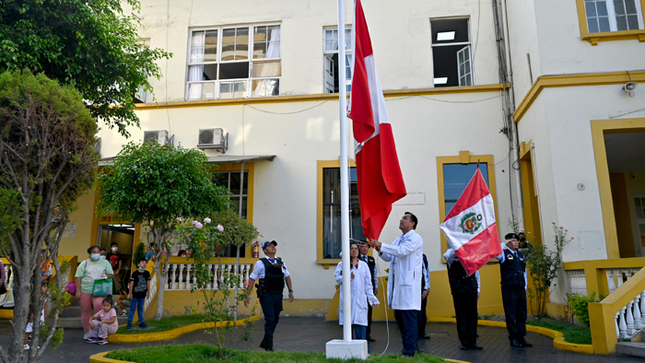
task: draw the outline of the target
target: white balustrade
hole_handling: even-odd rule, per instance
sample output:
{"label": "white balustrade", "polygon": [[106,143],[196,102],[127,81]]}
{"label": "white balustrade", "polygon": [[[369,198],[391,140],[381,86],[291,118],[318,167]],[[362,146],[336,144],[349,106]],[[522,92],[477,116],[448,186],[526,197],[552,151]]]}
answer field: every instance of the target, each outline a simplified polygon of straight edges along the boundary
{"label": "white balustrade", "polygon": [[612,270],[606,270],[609,294],[611,294],[615,291],[616,287],[615,281],[614,278],[614,271]]}
{"label": "white balustrade", "polygon": [[157,274],[155,273],[151,279],[150,284],[150,291],[148,296],[144,301],[144,310],[147,310],[153,298],[156,296],[157,292]]}
{"label": "white balustrade", "polygon": [[615,321],[616,335],[620,340],[620,333],[618,321],[619,321],[619,316],[620,312],[617,312],[615,315]]}
{"label": "white balustrade", "polygon": [[584,270],[570,270],[572,271],[567,271],[569,278],[571,293],[576,294],[583,296],[587,296],[587,291],[586,280]]}
{"label": "white balustrade", "polygon": [[[241,275],[239,281],[233,281],[233,288],[236,284],[241,288],[245,288],[245,283],[248,282],[252,268],[252,264],[240,264],[239,269],[236,268],[236,264],[207,264],[206,267],[210,270],[211,280],[207,282],[206,288],[211,290],[218,289],[224,281],[224,273],[237,273]],[[168,275],[167,290],[190,290],[196,282],[196,277],[192,264],[186,263],[170,263],[168,271]]]}

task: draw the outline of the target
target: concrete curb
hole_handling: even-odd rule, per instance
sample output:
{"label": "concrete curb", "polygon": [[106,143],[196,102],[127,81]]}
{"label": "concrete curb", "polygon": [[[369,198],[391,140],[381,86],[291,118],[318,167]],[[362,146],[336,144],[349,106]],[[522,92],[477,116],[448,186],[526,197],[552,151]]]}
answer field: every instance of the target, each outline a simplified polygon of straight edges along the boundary
{"label": "concrete curb", "polygon": [[[539,334],[553,339],[553,348],[560,350],[586,354],[593,354],[593,346],[590,344],[578,344],[565,342],[563,333],[543,327],[528,325],[526,327],[528,332]],[[506,328],[505,322],[492,321],[488,320],[478,320],[478,325],[483,326]],[[456,318],[434,318],[430,317],[428,321],[439,323],[456,323]]]}
{"label": "concrete curb", "polygon": [[[135,343],[146,342],[165,341],[174,339],[182,335],[199,330],[210,329],[216,327],[223,327],[226,323],[216,323],[211,322],[207,323],[199,323],[185,326],[171,330],[159,332],[155,332],[147,333],[143,330],[141,334],[116,334],[108,336],[108,342],[113,343]],[[239,320],[231,322],[232,326],[245,325],[245,320]],[[261,316],[257,315],[249,318],[252,323],[259,320]],[[108,360],[111,362],[117,362],[114,360]]]}

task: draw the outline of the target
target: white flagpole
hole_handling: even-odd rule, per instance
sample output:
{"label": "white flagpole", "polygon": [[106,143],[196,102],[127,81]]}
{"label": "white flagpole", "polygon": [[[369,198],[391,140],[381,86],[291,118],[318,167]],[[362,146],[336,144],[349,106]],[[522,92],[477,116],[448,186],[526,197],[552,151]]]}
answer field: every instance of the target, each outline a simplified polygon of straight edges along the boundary
{"label": "white flagpole", "polygon": [[351,295],[349,229],[349,189],[347,139],[346,97],[345,40],[345,14],[344,0],[338,0],[338,48],[339,52],[338,63],[339,101],[340,131],[340,159],[341,197],[341,232],[342,254],[343,286],[343,335],[344,342],[350,342],[352,339],[351,328],[352,323],[351,312]]}

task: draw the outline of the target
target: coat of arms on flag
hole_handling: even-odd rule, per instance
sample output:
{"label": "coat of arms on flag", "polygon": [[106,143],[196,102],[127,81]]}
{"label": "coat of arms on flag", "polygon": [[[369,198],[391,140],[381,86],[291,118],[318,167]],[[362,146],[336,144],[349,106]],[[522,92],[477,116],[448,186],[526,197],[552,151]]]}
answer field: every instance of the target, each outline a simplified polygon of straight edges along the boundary
{"label": "coat of arms on flag", "polygon": [[474,273],[492,258],[502,253],[499,236],[496,223],[493,198],[478,167],[476,172],[452,209],[446,217],[440,227],[447,239],[450,247],[454,250],[469,276]]}

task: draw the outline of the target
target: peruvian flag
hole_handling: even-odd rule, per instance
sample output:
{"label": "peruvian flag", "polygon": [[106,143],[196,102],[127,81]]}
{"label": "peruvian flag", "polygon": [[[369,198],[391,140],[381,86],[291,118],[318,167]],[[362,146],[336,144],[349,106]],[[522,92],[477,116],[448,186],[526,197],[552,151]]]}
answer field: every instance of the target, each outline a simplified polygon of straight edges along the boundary
{"label": "peruvian flag", "polygon": [[446,237],[451,247],[455,252],[468,275],[473,274],[492,258],[502,253],[495,217],[494,205],[492,197],[479,168],[476,172],[455,205],[440,226]]}
{"label": "peruvian flag", "polygon": [[355,154],[359,199],[363,230],[365,237],[377,240],[391,211],[392,204],[407,194],[399,164],[392,130],[374,61],[370,37],[360,0],[355,0],[354,27],[352,43],[354,47],[354,59],[353,74],[348,116],[353,120],[353,131],[356,144]]}

